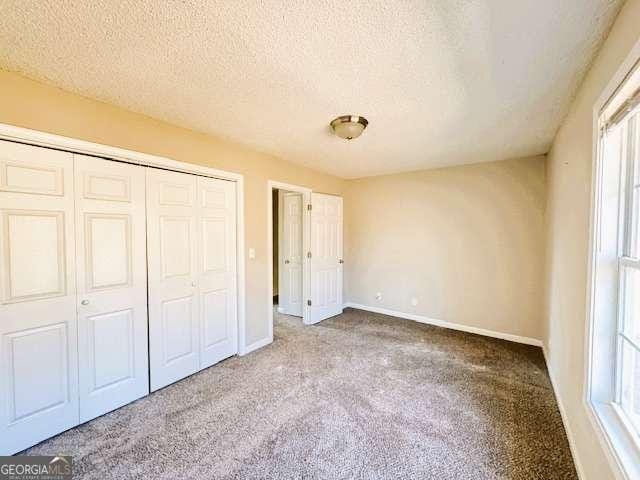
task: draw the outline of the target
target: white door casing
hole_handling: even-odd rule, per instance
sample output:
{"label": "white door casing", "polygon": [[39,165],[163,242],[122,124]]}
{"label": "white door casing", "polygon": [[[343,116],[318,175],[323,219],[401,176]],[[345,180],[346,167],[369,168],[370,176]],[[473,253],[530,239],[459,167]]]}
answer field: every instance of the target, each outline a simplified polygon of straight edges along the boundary
{"label": "white door casing", "polygon": [[75,154],[76,237],[77,267],[80,421],[87,421],[148,394],[147,288],[145,194],[145,169],[138,166]]}
{"label": "white door casing", "polygon": [[196,190],[196,176],[157,169],[147,168],[147,221],[149,333],[150,389],[154,391],[196,372],[199,368],[199,306],[197,284],[197,259]]}
{"label": "white door casing", "polygon": [[12,454],[78,424],[78,360],[77,353],[73,158],[70,153],[0,141],[0,280],[1,284],[0,337],[0,454]]}
{"label": "white door casing", "polygon": [[208,367],[238,352],[237,331],[236,217],[236,186],[234,182],[203,177],[197,177],[197,202],[196,215],[198,226],[198,293],[200,301],[200,369]]}
{"label": "white door casing", "polygon": [[301,193],[284,192],[279,189],[279,214],[280,218],[279,225],[279,279],[278,296],[279,312],[289,315],[303,316],[303,280],[302,223],[303,199]]}
{"label": "white door casing", "polygon": [[308,308],[308,315],[305,319],[305,323],[312,324],[339,314],[343,311],[342,293],[343,275],[343,202],[341,197],[316,193],[312,193],[311,228],[310,290],[311,304]]}

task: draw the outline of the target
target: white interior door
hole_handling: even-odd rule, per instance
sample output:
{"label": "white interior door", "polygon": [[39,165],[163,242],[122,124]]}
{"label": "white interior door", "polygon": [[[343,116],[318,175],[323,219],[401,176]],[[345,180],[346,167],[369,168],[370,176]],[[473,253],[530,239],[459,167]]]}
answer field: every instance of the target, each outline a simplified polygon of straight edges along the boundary
{"label": "white interior door", "polygon": [[202,177],[197,177],[198,196],[197,219],[199,228],[198,257],[198,291],[200,302],[200,368],[205,368],[237,353],[238,344],[237,337],[236,235],[236,186],[234,182]]}
{"label": "white interior door", "polygon": [[197,283],[198,263],[196,217],[196,177],[192,175],[147,168],[147,217],[148,279],[150,386],[153,391],[194,373],[199,369],[199,307]]}
{"label": "white interior door", "polygon": [[148,394],[148,366],[145,186],[145,168],[83,155],[75,155],[75,190],[76,194],[78,323],[80,422],[87,421]]}
{"label": "white interior door", "polygon": [[342,313],[343,309],[342,295],[343,273],[343,213],[341,197],[316,193],[312,193],[311,228],[310,290],[311,304],[308,308],[305,323],[311,324]]}
{"label": "white interior door", "polygon": [[303,199],[301,193],[296,193],[279,191],[279,211],[280,215],[279,230],[279,272],[278,303],[280,312],[288,315],[303,316],[303,284],[302,223]]}
{"label": "white interior door", "polygon": [[78,424],[78,385],[74,224],[73,157],[70,153],[0,141],[0,275],[2,304],[0,314],[0,454],[12,454]]}

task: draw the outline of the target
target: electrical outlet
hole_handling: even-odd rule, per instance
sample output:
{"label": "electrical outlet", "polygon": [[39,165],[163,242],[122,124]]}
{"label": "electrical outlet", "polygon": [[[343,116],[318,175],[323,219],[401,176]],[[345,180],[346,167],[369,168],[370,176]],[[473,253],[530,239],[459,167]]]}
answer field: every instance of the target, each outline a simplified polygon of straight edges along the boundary
{"label": "electrical outlet", "polygon": [[418,299],[414,297],[412,297],[411,300],[411,305],[413,306],[417,306],[418,304]]}
{"label": "electrical outlet", "polygon": [[378,292],[377,294],[376,292],[375,298],[377,301],[381,301],[382,299],[382,293]]}

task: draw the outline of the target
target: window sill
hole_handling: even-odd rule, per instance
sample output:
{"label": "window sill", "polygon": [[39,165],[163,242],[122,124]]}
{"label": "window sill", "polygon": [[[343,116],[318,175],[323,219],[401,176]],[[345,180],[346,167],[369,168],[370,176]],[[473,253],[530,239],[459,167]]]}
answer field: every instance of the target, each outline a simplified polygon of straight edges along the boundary
{"label": "window sill", "polygon": [[621,419],[615,406],[609,403],[591,402],[587,402],[588,407],[591,409],[597,424],[603,434],[610,451],[611,455],[615,460],[618,472],[620,478],[629,480],[636,479],[640,479],[640,447],[638,447],[637,439],[630,433]]}

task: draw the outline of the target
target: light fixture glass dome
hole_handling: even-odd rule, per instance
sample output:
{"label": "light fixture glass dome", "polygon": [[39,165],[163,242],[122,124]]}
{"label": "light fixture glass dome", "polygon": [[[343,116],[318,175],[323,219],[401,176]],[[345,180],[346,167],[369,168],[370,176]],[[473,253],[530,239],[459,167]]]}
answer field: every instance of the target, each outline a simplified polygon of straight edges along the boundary
{"label": "light fixture glass dome", "polygon": [[346,116],[341,116],[331,121],[330,125],[337,136],[349,140],[356,138],[361,135],[368,124],[368,122],[363,116],[345,115]]}

